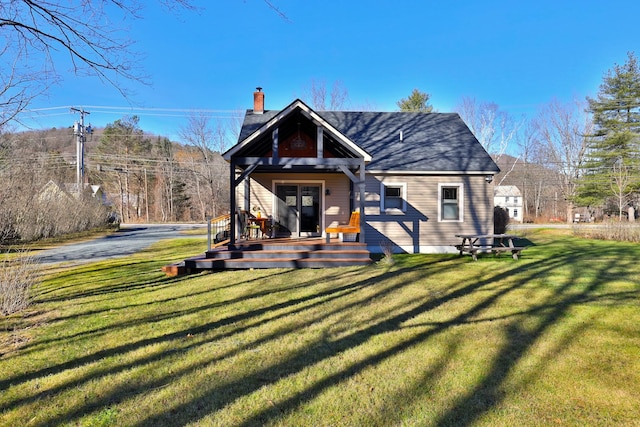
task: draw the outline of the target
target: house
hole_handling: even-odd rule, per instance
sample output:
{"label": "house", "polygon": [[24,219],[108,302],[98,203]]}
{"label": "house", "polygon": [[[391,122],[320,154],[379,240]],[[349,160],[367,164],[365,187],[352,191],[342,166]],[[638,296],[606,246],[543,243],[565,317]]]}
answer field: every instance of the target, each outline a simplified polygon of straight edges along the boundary
{"label": "house", "polygon": [[[83,193],[89,195],[89,193],[92,197],[101,201],[101,203],[106,204],[106,195],[103,189],[100,185],[92,185],[85,182],[82,187],[83,189]],[[78,196],[78,183],[66,183],[63,184],[65,191],[69,194],[74,195],[74,198]]]}
{"label": "house", "polygon": [[52,180],[49,180],[41,189],[38,193],[37,196],[38,201],[45,203],[59,201],[59,200],[70,201],[74,201],[73,196],[65,189],[63,187]]}
{"label": "house", "polygon": [[511,185],[504,185],[500,186],[496,186],[494,190],[494,205],[504,208],[507,212],[511,221],[523,222],[523,200],[521,192],[517,186]]}
{"label": "house", "polygon": [[[282,110],[264,110],[264,92],[259,88],[254,94],[254,108],[246,113],[237,144],[222,155],[230,164],[230,212],[259,211],[274,223],[273,235],[295,237],[325,237],[327,227],[348,223],[353,210],[360,212],[360,231],[357,241],[365,243],[370,251],[378,253],[390,245],[395,252],[420,253],[453,252],[460,233],[484,234],[493,232],[493,176],[500,170],[459,116],[453,113],[315,111],[298,98]],[[238,215],[231,216],[231,243],[239,238]]]}

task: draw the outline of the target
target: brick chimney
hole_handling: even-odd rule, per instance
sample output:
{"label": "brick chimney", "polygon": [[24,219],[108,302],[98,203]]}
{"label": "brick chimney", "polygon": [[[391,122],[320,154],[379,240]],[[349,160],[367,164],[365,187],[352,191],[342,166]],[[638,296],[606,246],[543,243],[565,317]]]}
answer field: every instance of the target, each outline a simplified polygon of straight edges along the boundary
{"label": "brick chimney", "polygon": [[254,93],[254,104],[253,113],[256,114],[263,114],[264,110],[264,92],[262,92],[262,88],[261,87],[257,87],[255,92]]}

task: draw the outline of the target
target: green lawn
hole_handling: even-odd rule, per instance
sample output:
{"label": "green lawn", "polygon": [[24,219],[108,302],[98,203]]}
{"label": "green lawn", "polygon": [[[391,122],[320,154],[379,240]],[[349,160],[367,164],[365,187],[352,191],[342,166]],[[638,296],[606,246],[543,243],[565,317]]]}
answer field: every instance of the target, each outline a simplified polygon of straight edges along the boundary
{"label": "green lawn", "polygon": [[478,262],[450,255],[396,255],[395,264],[318,270],[279,269],[212,273],[168,279],[158,270],[164,264],[205,250],[202,239],[181,239],[132,258],[46,272],[35,292],[35,303],[24,313],[0,319],[0,425],[25,426],[65,425],[109,426],[215,425],[224,426],[277,425],[350,426],[583,425],[640,425],[640,245],[575,238],[566,231],[538,230],[526,236],[534,243],[517,262],[507,256],[483,255]]}

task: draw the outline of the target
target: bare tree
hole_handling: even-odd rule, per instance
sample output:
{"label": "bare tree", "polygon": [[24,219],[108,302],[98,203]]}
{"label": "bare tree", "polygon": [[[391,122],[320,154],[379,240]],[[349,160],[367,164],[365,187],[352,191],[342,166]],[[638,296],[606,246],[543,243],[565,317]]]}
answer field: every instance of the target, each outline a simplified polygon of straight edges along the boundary
{"label": "bare tree", "polygon": [[225,199],[226,186],[225,184],[228,177],[226,164],[220,156],[227,143],[227,130],[221,121],[212,125],[210,117],[204,114],[192,114],[188,119],[186,125],[180,129],[179,134],[182,141],[194,147],[199,155],[195,156],[188,156],[189,169],[193,175],[193,190],[199,205],[200,218],[204,220],[208,213],[215,216],[219,214],[218,210]]}
{"label": "bare tree", "polygon": [[[21,68],[17,57],[9,64],[5,63],[4,67],[0,66],[0,129],[6,126],[9,122],[15,118],[17,114],[26,108],[32,100],[40,95],[47,88],[47,84],[38,85],[34,83],[40,80],[41,76],[27,69],[19,69]],[[11,56],[8,52],[8,46],[4,46],[0,54],[3,59]]]}
{"label": "bare tree", "polygon": [[535,184],[536,176],[535,169],[535,165],[532,165],[533,156],[537,146],[536,129],[529,120],[522,125],[520,136],[517,140],[522,164],[522,172],[519,178],[521,183],[523,200],[524,218],[528,218],[532,215],[529,208],[532,204],[534,207],[534,216],[537,217],[539,204],[539,193]]}
{"label": "bare tree", "polygon": [[[128,29],[122,23],[141,18],[142,0],[99,0],[95,1],[77,0],[60,1],[48,0],[13,0],[0,2],[0,53],[3,58],[12,58],[12,62],[4,62],[0,67],[0,125],[15,117],[17,113],[26,108],[33,99],[41,94],[51,85],[59,81],[61,76],[56,67],[67,69],[68,63],[76,75],[94,75],[126,95],[120,80],[146,81],[140,66],[140,56],[133,48],[133,42],[127,37]],[[194,9],[189,0],[157,0],[168,10]]]}
{"label": "bare tree", "polygon": [[521,126],[521,123],[515,120],[506,112],[500,110],[498,105],[492,102],[479,102],[474,98],[465,96],[455,109],[488,153],[496,158],[500,158],[507,150],[510,143],[514,141]]}
{"label": "bare tree", "polygon": [[309,86],[303,90],[303,94],[302,96],[310,105],[313,109],[320,111],[334,111],[346,109],[349,97],[348,92],[341,81],[335,80],[330,90],[327,88],[327,84],[325,80],[320,80],[312,79]]}
{"label": "bare tree", "polygon": [[540,138],[541,162],[548,168],[555,171],[560,181],[557,186],[563,199],[567,202],[567,215],[566,220],[570,223],[573,219],[572,214],[574,206],[573,201],[576,195],[577,184],[583,170],[583,165],[586,159],[587,143],[587,135],[591,133],[592,124],[582,105],[578,102],[563,104],[555,99],[541,110],[535,120],[535,124]]}
{"label": "bare tree", "polygon": [[632,184],[632,175],[629,167],[621,157],[613,165],[612,174],[611,190],[617,205],[619,218],[621,222],[623,218],[623,211],[627,206],[634,191]]}

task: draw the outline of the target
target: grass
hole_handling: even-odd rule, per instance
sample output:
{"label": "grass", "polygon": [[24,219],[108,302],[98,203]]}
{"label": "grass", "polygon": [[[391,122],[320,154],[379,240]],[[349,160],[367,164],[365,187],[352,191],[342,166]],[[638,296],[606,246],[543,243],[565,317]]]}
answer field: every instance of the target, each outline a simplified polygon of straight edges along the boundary
{"label": "grass", "polygon": [[203,250],[203,239],[180,239],[127,259],[103,262],[46,273],[28,312],[0,319],[0,425],[139,426],[184,425],[241,426],[259,425],[370,426],[405,425],[461,426],[470,425],[640,425],[640,246],[632,244],[592,240],[572,236],[569,230],[538,230],[526,236],[536,245],[526,250],[519,261],[485,254],[476,262],[450,255],[395,255],[394,262],[362,267],[310,270],[282,269],[208,273],[176,279],[166,278],[158,271],[162,265]]}

